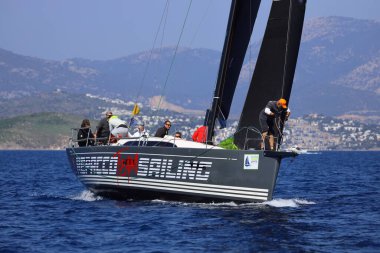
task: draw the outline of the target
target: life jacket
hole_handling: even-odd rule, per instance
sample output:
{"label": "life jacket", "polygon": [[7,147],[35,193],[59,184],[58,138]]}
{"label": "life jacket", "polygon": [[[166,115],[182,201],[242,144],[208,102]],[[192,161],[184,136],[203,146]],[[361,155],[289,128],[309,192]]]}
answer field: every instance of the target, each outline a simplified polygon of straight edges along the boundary
{"label": "life jacket", "polygon": [[192,137],[193,141],[203,143],[205,143],[207,139],[207,126],[202,126],[198,128],[194,133]]}

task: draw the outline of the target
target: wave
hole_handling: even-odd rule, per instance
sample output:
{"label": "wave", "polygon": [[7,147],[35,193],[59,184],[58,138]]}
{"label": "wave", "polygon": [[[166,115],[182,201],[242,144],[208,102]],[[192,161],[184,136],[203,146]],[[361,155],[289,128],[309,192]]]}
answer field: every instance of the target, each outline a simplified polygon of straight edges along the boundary
{"label": "wave", "polygon": [[71,195],[67,196],[63,195],[48,193],[47,195],[46,193],[34,192],[30,193],[29,196],[36,199],[47,200],[52,199],[50,200],[59,199],[63,200],[67,199],[74,200],[90,201],[94,201],[103,200],[103,197],[99,196],[97,196],[88,190],[83,190],[83,191],[75,195]]}
{"label": "wave", "polygon": [[89,202],[94,201],[103,200],[103,197],[99,196],[96,196],[95,194],[88,190],[85,190],[83,191],[77,195],[70,197],[71,200],[74,200],[89,201]]}
{"label": "wave", "polygon": [[238,207],[242,204],[238,204],[232,201],[230,202],[205,202],[207,203],[199,202],[187,202],[170,200],[166,200],[154,199],[156,200],[151,200],[152,203],[165,204],[175,205],[186,206],[194,207],[207,208],[215,208],[234,207]]}
{"label": "wave", "polygon": [[154,200],[152,200],[152,203],[170,204],[186,206],[197,206],[203,208],[229,208],[234,207],[232,208],[251,207],[256,207],[254,208],[268,206],[281,208],[284,207],[288,207],[297,208],[303,205],[312,205],[317,203],[303,199],[294,198],[296,199],[274,199],[270,201],[267,201],[259,203],[236,203],[232,201],[230,202],[205,203],[191,203],[176,201]]}
{"label": "wave", "polygon": [[259,203],[262,205],[266,205],[274,207],[294,207],[296,208],[301,206],[302,205],[311,205],[316,204],[315,202],[302,199],[298,199],[297,198],[293,199],[274,199],[270,201],[266,201],[262,203]]}
{"label": "wave", "polygon": [[307,151],[307,152],[303,154],[308,155],[321,155],[322,153],[323,152],[318,152],[314,151],[316,152],[312,151]]}

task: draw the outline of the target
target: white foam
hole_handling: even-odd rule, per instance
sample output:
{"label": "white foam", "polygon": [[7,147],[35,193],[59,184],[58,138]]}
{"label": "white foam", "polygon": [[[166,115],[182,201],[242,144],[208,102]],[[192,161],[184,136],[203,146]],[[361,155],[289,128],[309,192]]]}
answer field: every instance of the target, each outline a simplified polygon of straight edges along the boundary
{"label": "white foam", "polygon": [[207,203],[189,202],[173,201],[169,201],[156,199],[151,201],[153,202],[151,203],[168,204],[172,204],[184,206],[194,206],[204,208],[224,207],[238,207],[239,205],[232,201],[230,202],[219,202],[213,203],[215,202]]}
{"label": "white foam", "polygon": [[310,155],[319,155],[323,153],[319,152],[311,152],[309,151],[303,154]]}
{"label": "white foam", "polygon": [[239,206],[239,205],[232,201],[230,202],[226,202],[214,203],[210,203],[210,205],[217,206],[222,206],[235,207]]}
{"label": "white foam", "polygon": [[262,204],[271,206],[276,207],[299,207],[300,205],[304,205],[317,204],[314,202],[305,200],[295,198],[297,199],[274,199],[270,201],[263,202]]}
{"label": "white foam", "polygon": [[237,207],[240,205],[232,201],[230,202],[222,202],[200,203],[193,203],[191,204],[197,206],[201,208],[206,208],[211,209],[218,208],[216,209],[223,208],[221,209],[226,208]]}
{"label": "white foam", "polygon": [[279,208],[284,207],[288,207],[297,208],[303,205],[311,205],[317,203],[303,199],[293,198],[295,199],[274,199],[270,201],[267,201],[259,203],[252,202],[250,203],[240,203],[238,204],[232,201],[230,202],[205,203],[191,203],[175,201],[168,201],[156,199],[151,201],[154,203],[167,204],[172,204],[186,206],[196,206],[202,208],[206,208],[210,209],[217,208],[239,208],[246,207],[251,208],[249,207],[259,208],[267,206],[277,207]]}
{"label": "white foam", "polygon": [[97,196],[92,193],[91,191],[85,190],[78,195],[71,197],[70,199],[75,200],[90,201],[94,201],[101,200],[104,199],[100,196]]}

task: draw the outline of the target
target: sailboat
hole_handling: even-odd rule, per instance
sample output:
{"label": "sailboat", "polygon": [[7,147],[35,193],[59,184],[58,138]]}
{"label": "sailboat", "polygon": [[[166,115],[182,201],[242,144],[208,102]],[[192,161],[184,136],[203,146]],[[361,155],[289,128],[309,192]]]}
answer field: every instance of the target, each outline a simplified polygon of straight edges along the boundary
{"label": "sailboat", "polygon": [[[239,150],[224,149],[212,144],[216,121],[227,121],[238,78],[248,46],[260,4],[260,0],[232,0],[226,35],[212,106],[207,111],[205,120],[208,130],[206,143],[199,143],[168,136],[163,138],[153,137],[127,138],[119,140],[116,144],[108,145],[79,147],[72,143],[66,150],[71,168],[81,182],[91,191],[98,195],[121,199],[156,199],[197,202],[264,202],[272,199],[279,170],[282,159],[295,156],[294,152],[259,150],[255,150],[257,138],[250,130],[258,128],[258,113],[265,105],[266,101],[281,97],[289,100],[300,42],[305,10],[306,0],[273,0],[267,26],[255,69],[234,140]],[[283,125],[281,125],[276,136],[279,141],[281,136]]]}

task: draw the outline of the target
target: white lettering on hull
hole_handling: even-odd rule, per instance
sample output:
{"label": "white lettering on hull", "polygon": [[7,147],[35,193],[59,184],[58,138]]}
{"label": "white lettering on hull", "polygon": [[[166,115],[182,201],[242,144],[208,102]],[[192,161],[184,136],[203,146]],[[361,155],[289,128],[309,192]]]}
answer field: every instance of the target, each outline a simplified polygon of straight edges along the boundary
{"label": "white lettering on hull", "polygon": [[[213,166],[211,161],[188,160],[182,159],[175,161],[173,159],[161,158],[138,157],[138,165],[137,176],[142,177],[150,177],[168,179],[179,179],[195,181],[207,181],[209,177],[210,173],[209,169]],[[116,175],[117,171],[118,161],[118,157],[100,156],[86,156],[82,157],[76,157],[76,168],[78,174],[107,175]]]}

